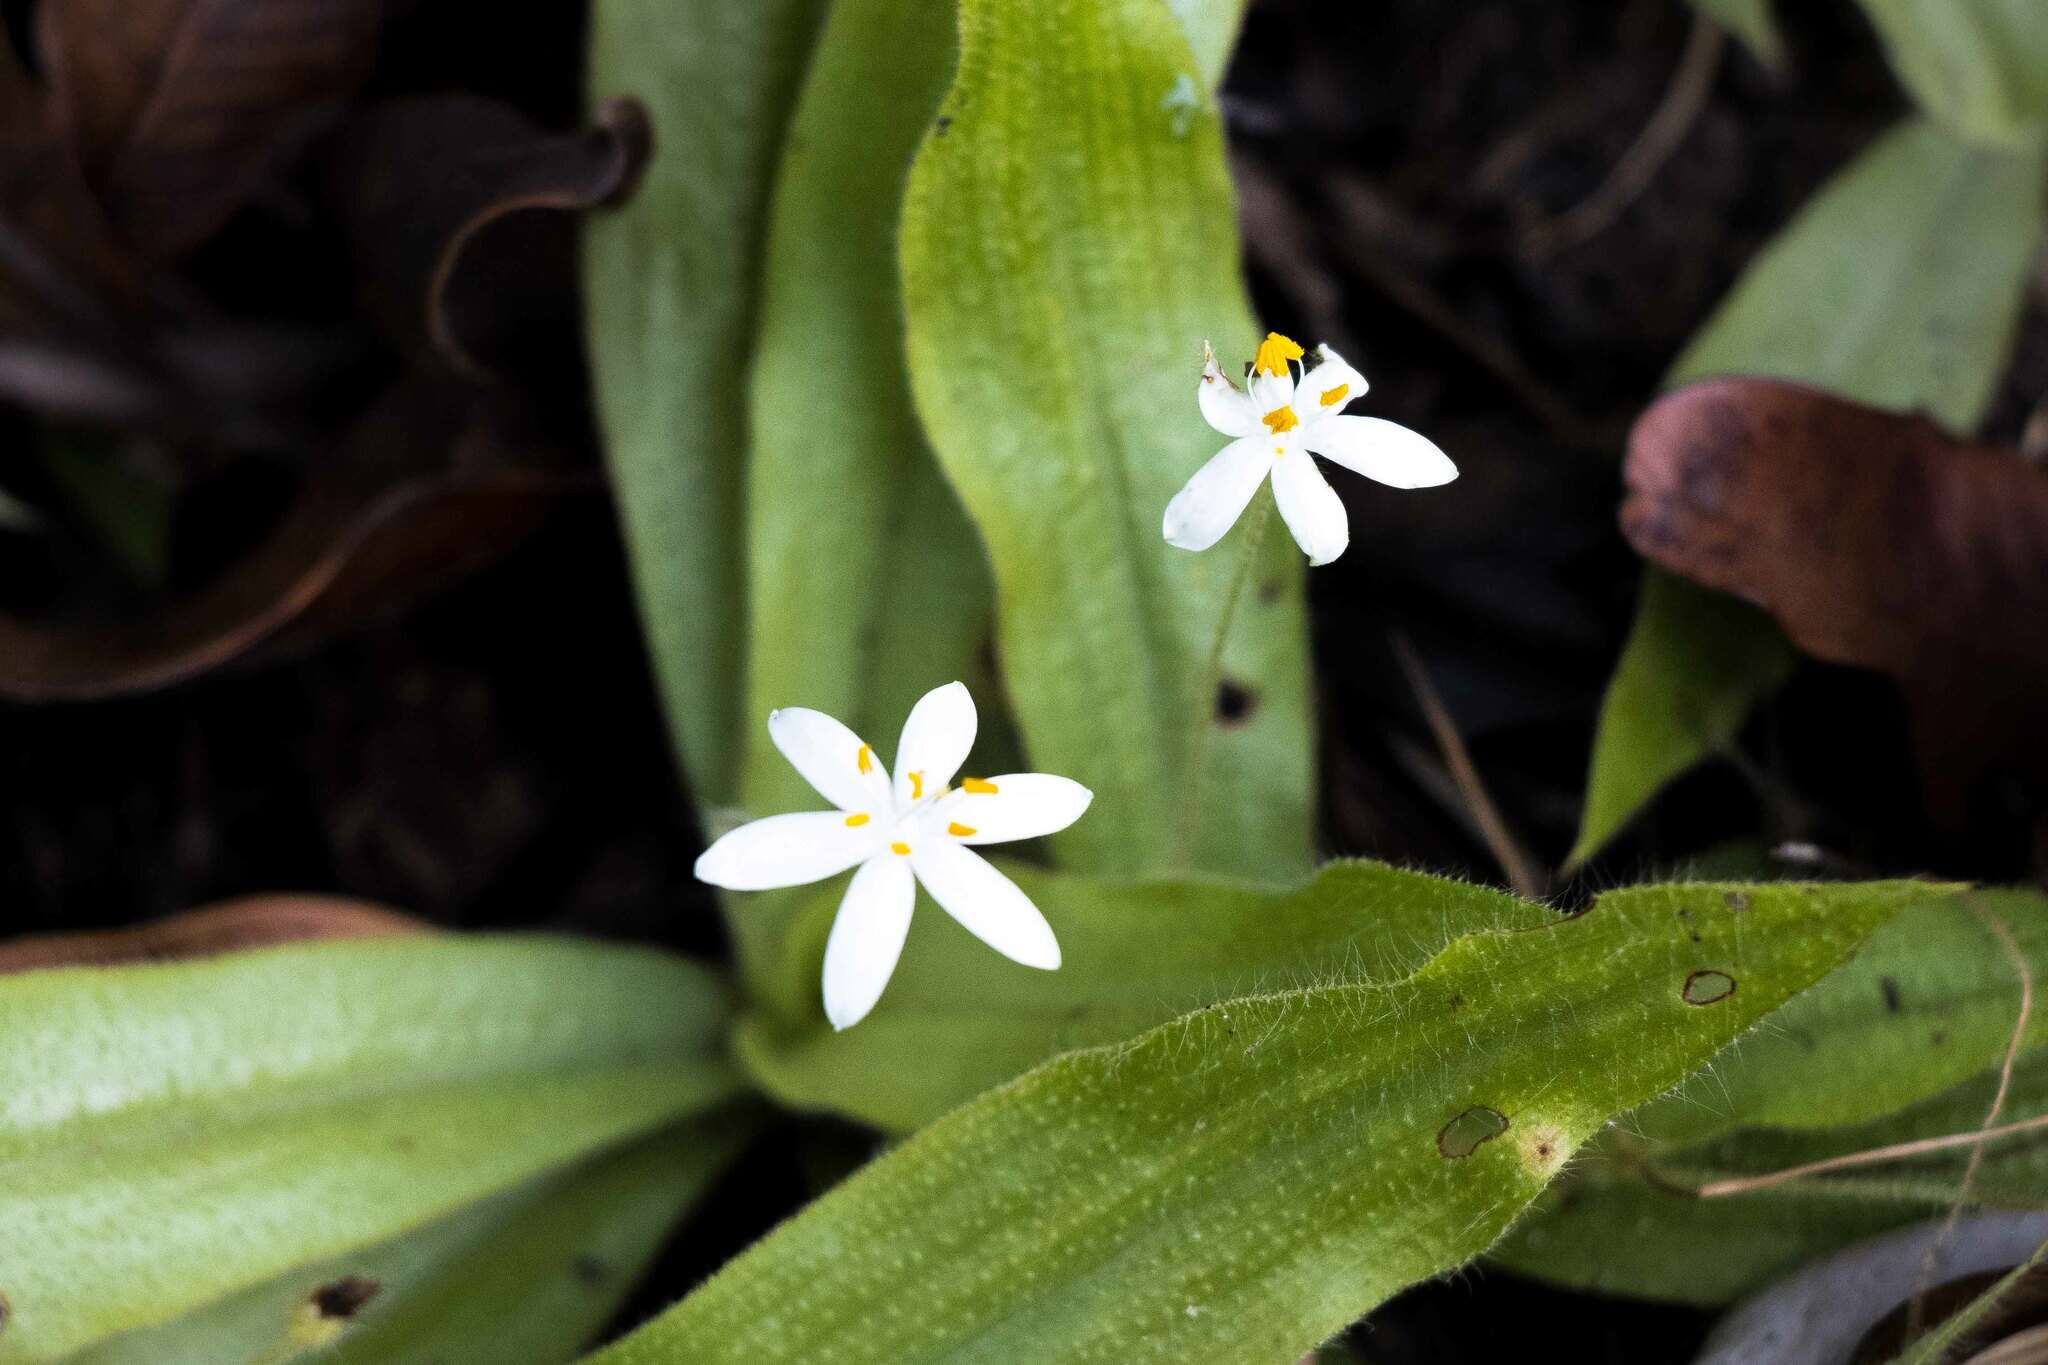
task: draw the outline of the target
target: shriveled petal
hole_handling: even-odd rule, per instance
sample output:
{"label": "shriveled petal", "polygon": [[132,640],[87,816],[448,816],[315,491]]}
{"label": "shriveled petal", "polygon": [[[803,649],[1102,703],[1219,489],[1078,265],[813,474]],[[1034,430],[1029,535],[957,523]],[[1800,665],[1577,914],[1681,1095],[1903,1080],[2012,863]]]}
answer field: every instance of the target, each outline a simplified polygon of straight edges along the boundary
{"label": "shriveled petal", "polygon": [[1283,520],[1312,565],[1325,565],[1341,555],[1348,544],[1348,521],[1344,506],[1306,451],[1297,449],[1275,463],[1272,476],[1276,501]]}
{"label": "shriveled petal", "polygon": [[829,715],[809,708],[791,707],[771,711],[768,723],[771,739],[794,768],[820,795],[843,811],[880,815],[890,810],[889,780],[883,763],[854,731]]}
{"label": "shriveled petal", "polygon": [[1205,342],[1204,368],[1198,384],[1198,400],[1202,416],[1216,430],[1230,437],[1243,437],[1258,434],[1262,429],[1258,412],[1254,410],[1250,397],[1226,378],[1212,351]]}
{"label": "shriveled petal", "polygon": [[1306,428],[1317,416],[1329,417],[1341,412],[1345,405],[1363,396],[1369,387],[1365,377],[1327,345],[1316,348],[1320,361],[1305,374],[1298,387],[1296,402],[1298,416]]}
{"label": "shriveled petal", "polygon": [[1274,463],[1275,438],[1268,436],[1242,438],[1225,446],[1188,480],[1166,507],[1161,525],[1166,542],[1179,548],[1200,551],[1214,545],[1234,525]]}
{"label": "shriveled petal", "polygon": [[872,820],[857,827],[848,826],[846,816],[838,812],[807,812],[772,816],[737,827],[715,842],[696,862],[695,875],[702,881],[731,890],[760,890],[796,886],[828,878],[876,853],[885,835],[886,823]]}
{"label": "shriveled petal", "polygon": [[884,852],[863,863],[850,881],[831,928],[824,958],[822,984],[825,1013],[835,1030],[844,1030],[866,1016],[879,999],[898,961],[912,917],[915,900],[915,882],[908,858]]}
{"label": "shriveled petal", "polygon": [[1436,445],[1420,434],[1388,420],[1359,416],[1343,416],[1326,419],[1302,433],[1308,448],[1340,465],[1381,483],[1404,489],[1431,487],[1447,483],[1458,477],[1455,465]]}
{"label": "shriveled petal", "polygon": [[910,858],[918,880],[943,909],[978,938],[1007,957],[1024,965],[1050,970],[1060,966],[1060,950],[1050,926],[1029,898],[1006,876],[978,855],[950,839],[928,839],[918,842]]}
{"label": "shriveled petal", "polygon": [[971,750],[979,725],[974,702],[965,685],[956,681],[928,692],[916,703],[906,721],[899,742],[895,774],[895,797],[899,810],[937,793],[950,782]]}
{"label": "shriveled petal", "polygon": [[1081,817],[1093,799],[1093,791],[1070,779],[1052,774],[1012,773],[972,781],[946,799],[934,813],[934,832],[941,829],[962,843],[973,845],[998,843],[1044,836],[1063,830]]}

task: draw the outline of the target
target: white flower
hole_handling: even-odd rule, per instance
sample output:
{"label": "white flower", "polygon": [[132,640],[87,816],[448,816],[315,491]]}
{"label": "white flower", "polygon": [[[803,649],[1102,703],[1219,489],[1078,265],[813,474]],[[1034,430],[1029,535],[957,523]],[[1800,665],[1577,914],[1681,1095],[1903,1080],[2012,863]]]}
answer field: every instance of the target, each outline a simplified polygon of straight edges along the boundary
{"label": "white flower", "polygon": [[764,890],[816,882],[856,866],[830,931],[823,968],[824,1010],[836,1030],[854,1025],[874,1007],[894,969],[910,925],[918,882],[948,914],[988,945],[1023,965],[1050,970],[1060,966],[1060,947],[1042,914],[1011,880],[968,847],[1048,835],[1072,825],[1091,803],[1093,792],[1068,778],[1032,772],[962,780],[957,790],[950,785],[977,735],[977,711],[965,685],[955,681],[925,694],[913,708],[901,732],[893,782],[870,746],[841,722],[816,710],[788,707],[769,714],[770,738],[803,778],[838,809],[773,816],[744,825],[719,838],[695,863],[699,879],[732,890]]}
{"label": "white flower", "polygon": [[1201,414],[1219,433],[1236,438],[1197,472],[1166,507],[1162,530],[1168,544],[1199,551],[1214,545],[1238,519],[1270,472],[1277,506],[1292,535],[1315,566],[1337,559],[1349,542],[1345,508],[1311,458],[1311,452],[1372,479],[1399,488],[1433,487],[1453,480],[1458,470],[1441,450],[1420,434],[1384,419],[1341,415],[1346,404],[1367,392],[1366,380],[1326,345],[1318,348],[1319,363],[1296,379],[1293,368],[1305,355],[1298,343],[1270,332],[1257,351],[1247,393],[1225,378],[1207,344],[1198,393]]}

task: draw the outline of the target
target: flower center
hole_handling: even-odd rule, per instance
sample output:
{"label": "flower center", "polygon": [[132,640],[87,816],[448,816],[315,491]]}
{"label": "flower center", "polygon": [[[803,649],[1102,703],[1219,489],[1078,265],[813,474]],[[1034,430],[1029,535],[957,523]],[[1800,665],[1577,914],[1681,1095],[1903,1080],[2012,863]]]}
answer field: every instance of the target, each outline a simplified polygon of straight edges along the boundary
{"label": "flower center", "polygon": [[1267,413],[1260,419],[1269,429],[1273,435],[1278,436],[1294,429],[1299,425],[1298,418],[1290,405],[1284,405]]}
{"label": "flower center", "polygon": [[1291,339],[1275,332],[1270,332],[1259,347],[1254,360],[1254,371],[1284,378],[1288,373],[1288,362],[1302,359],[1305,353],[1302,347]]}

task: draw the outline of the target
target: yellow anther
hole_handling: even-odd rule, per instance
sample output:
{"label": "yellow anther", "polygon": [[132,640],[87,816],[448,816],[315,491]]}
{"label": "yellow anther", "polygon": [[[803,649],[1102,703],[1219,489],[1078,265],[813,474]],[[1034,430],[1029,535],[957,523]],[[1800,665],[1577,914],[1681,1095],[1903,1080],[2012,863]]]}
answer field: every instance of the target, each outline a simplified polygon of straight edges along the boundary
{"label": "yellow anther", "polygon": [[873,753],[872,746],[862,743],[857,754],[857,767],[860,774],[865,775],[871,772],[873,767]]}
{"label": "yellow anther", "polygon": [[1343,402],[1348,394],[1349,388],[1348,383],[1323,391],[1320,396],[1320,404],[1326,408]]}
{"label": "yellow anther", "polygon": [[1278,436],[1296,428],[1299,424],[1298,419],[1291,406],[1284,405],[1265,414],[1261,420],[1269,429],[1273,435]]}
{"label": "yellow anther", "polygon": [[870,820],[870,815],[866,813],[855,813],[847,816],[844,822],[846,826],[856,828],[866,825]]}
{"label": "yellow anther", "polygon": [[911,851],[908,844],[901,842],[892,842],[890,846],[892,852],[900,856],[907,856]]}
{"label": "yellow anther", "polygon": [[977,832],[975,828],[963,825],[957,822],[949,822],[946,832],[956,837],[971,837]]}
{"label": "yellow anther", "polygon": [[1302,347],[1291,339],[1275,332],[1270,332],[1259,347],[1254,360],[1254,371],[1280,377],[1288,375],[1288,362],[1301,360],[1305,354]]}
{"label": "yellow anther", "polygon": [[912,794],[915,801],[923,798],[923,771],[911,771],[908,776],[912,786]]}
{"label": "yellow anther", "polygon": [[997,784],[982,778],[969,777],[962,779],[962,788],[965,792],[975,794],[995,794],[999,791]]}

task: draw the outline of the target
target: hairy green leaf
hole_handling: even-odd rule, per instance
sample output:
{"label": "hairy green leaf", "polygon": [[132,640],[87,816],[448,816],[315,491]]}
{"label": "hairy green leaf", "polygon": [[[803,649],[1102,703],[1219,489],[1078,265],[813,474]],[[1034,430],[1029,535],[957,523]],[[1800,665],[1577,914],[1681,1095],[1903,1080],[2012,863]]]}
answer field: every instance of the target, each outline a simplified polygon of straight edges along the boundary
{"label": "hairy green leaf", "polygon": [[724,994],[708,972],[658,953],[562,940],[399,936],[287,946],[182,963],[37,971],[0,979],[0,1288],[12,1310],[0,1340],[0,1362],[49,1361],[125,1330],[167,1320],[296,1268],[396,1236],[594,1151],[719,1102],[736,1088],[720,1049]]}
{"label": "hairy green leaf", "polygon": [[1893,67],[1921,107],[1965,137],[2020,146],[2039,156],[2048,127],[2048,7],[2035,0],[1860,0],[1885,46]]}
{"label": "hairy green leaf", "polygon": [[1613,891],[1583,916],[1540,930],[1465,936],[1399,983],[1321,987],[1232,1001],[1193,1012],[1124,1043],[1064,1056],[947,1115],[836,1188],[651,1325],[595,1358],[607,1365],[656,1365],[791,1358],[854,1365],[860,1362],[1224,1360],[1282,1365],[1403,1286],[1457,1265],[1487,1248],[1585,1140],[1616,1114],[1670,1087],[1826,970],[1925,886],[1880,882],[1861,886],[1681,884]]}
{"label": "hairy green leaf", "polygon": [[[1401,978],[1460,934],[1549,924],[1557,913],[1503,892],[1367,861],[1327,864],[1308,884],[1287,893],[1207,882],[1116,882],[1004,864],[1007,871],[1046,914],[1062,940],[1064,965],[1053,975],[1021,967],[994,954],[929,903],[916,918],[899,967],[876,1011],[853,1030],[833,1032],[814,1003],[800,1020],[750,1015],[739,1032],[740,1056],[766,1088],[788,1104],[834,1109],[886,1128],[908,1131],[1062,1051],[1124,1039],[1195,1007],[1255,992]],[[814,894],[797,940],[809,979],[815,980],[839,891]]]}
{"label": "hairy green leaf", "polygon": [[[1672,369],[1671,385],[1728,373],[1801,381],[1874,406],[1926,413],[1954,431],[1968,431],[1980,419],[2008,357],[2042,225],[2044,158],[1964,144],[1927,121],[1912,121],[1891,132],[1836,177],[1758,257]],[[1673,777],[1725,746],[1751,710],[1784,681],[1797,655],[1768,617],[1651,570],[1647,572],[1634,627],[1603,705],[1574,863],[1594,854]]]}
{"label": "hairy green leaf", "polygon": [[755,0],[742,6],[701,0],[595,0],[589,64],[592,100],[629,95],[644,101],[653,119],[656,151],[631,202],[589,221],[584,250],[588,329],[596,402],[646,630],[672,734],[695,792],[704,802],[729,803],[736,795],[742,737],[740,705],[744,674],[744,470],[748,445],[746,367],[752,348],[756,277],[770,177],[822,0]]}
{"label": "hairy green leaf", "polygon": [[610,1319],[681,1213],[733,1153],[745,1126],[722,1118],[665,1130],[483,1202],[402,1237],[294,1271],[167,1324],[122,1334],[70,1359],[67,1365],[217,1365],[261,1359],[320,1290],[352,1280],[375,1284],[375,1293],[351,1320],[339,1345],[304,1358],[343,1365],[382,1361],[432,1361],[436,1365],[553,1365],[574,1358]]}
{"label": "hairy green leaf", "polygon": [[[1060,861],[1078,870],[1129,875],[1189,869],[1281,882],[1306,871],[1313,820],[1300,557],[1276,534],[1247,562],[1247,527],[1213,551],[1194,555],[1163,544],[1161,512],[1182,483],[1223,443],[1200,421],[1195,400],[1203,338],[1247,356],[1258,338],[1245,301],[1220,129],[1195,56],[1165,0],[963,0],[958,75],[913,167],[903,221],[902,260],[913,395],[941,465],[983,536],[995,573],[1002,666],[1032,766],[1073,776],[1097,791],[1096,813],[1053,841]],[[1239,572],[1251,574],[1217,664],[1217,633]],[[1244,700],[1218,725],[1219,672]]]}

